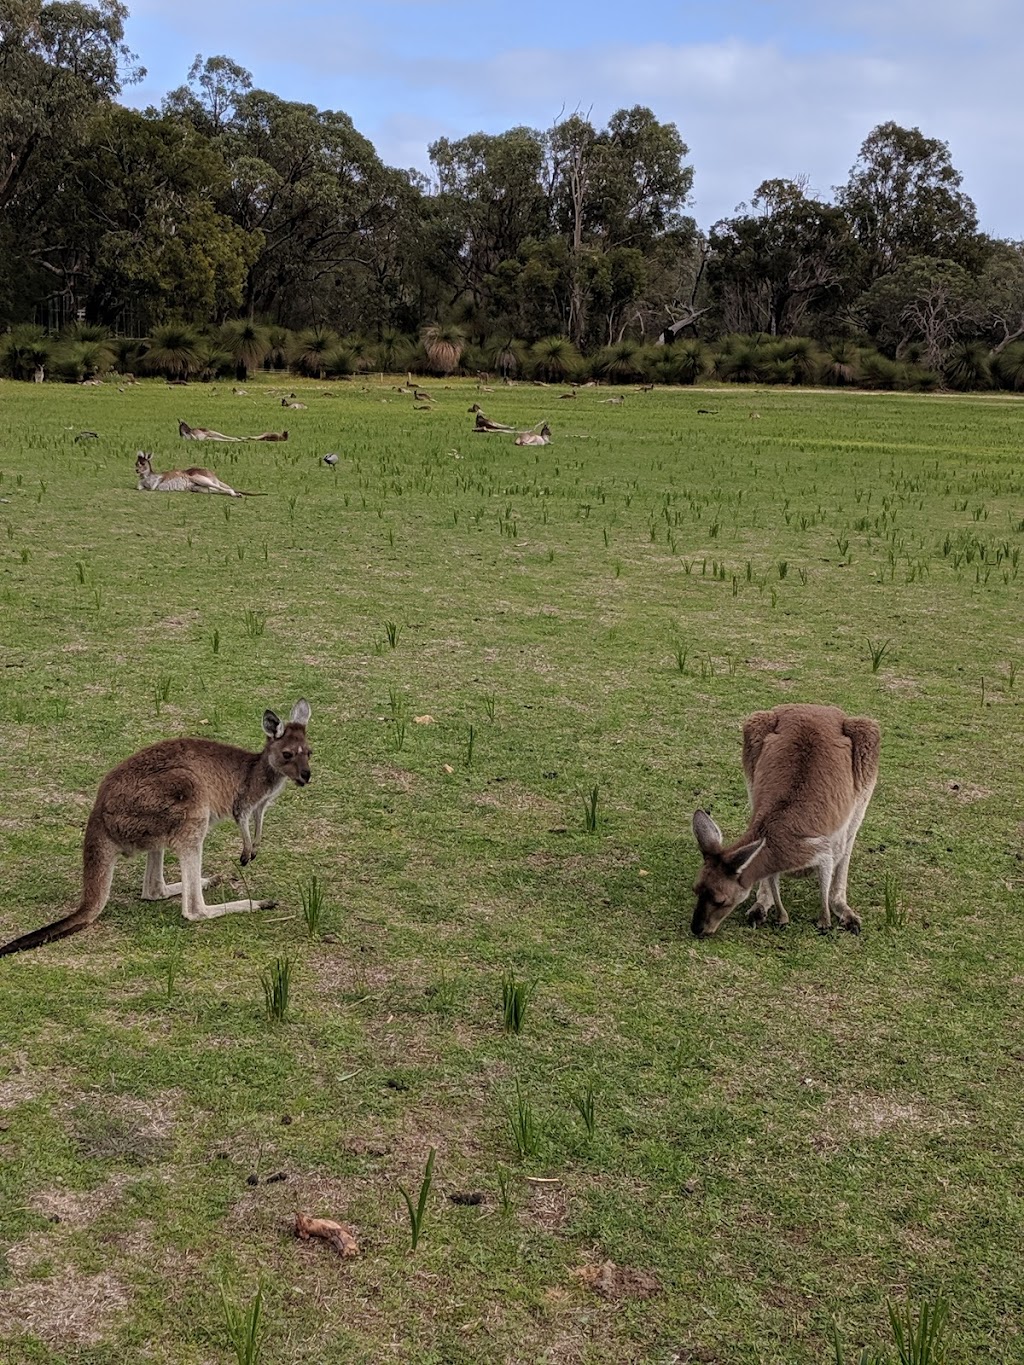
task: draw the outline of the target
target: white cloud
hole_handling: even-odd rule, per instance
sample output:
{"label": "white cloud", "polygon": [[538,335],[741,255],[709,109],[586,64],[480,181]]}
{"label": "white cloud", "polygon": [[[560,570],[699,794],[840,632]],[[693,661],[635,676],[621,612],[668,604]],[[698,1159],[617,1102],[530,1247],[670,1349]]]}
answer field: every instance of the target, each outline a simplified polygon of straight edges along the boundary
{"label": "white cloud", "polygon": [[[782,0],[756,8],[724,2],[715,15],[723,36],[691,42],[592,40],[601,25],[552,24],[535,46],[508,46],[508,33],[538,32],[537,25],[498,23],[483,5],[473,11],[480,24],[466,28],[462,0],[443,5],[401,0],[353,14],[346,5],[304,20],[299,9],[285,23],[267,0],[228,0],[203,8],[199,1],[138,0],[135,9],[149,32],[158,21],[191,56],[198,43],[206,53],[225,51],[252,69],[257,83],[288,97],[346,110],[389,163],[429,169],[425,147],[432,138],[527,124],[545,128],[561,110],[588,109],[599,122],[621,106],[642,103],[679,126],[695,169],[694,212],[704,226],[734,209],[765,177],[805,175],[822,195],[845,180],[862,141],[876,124],[892,118],[947,141],[987,231],[1024,238],[1024,107],[1012,97],[1024,54],[1024,26],[1017,0],[886,0],[848,0],[844,7],[816,0]],[[136,102],[157,99],[183,72],[159,89],[151,79]],[[644,27],[657,33],[658,17],[651,14]],[[592,0],[596,17],[604,13],[602,0]]]}

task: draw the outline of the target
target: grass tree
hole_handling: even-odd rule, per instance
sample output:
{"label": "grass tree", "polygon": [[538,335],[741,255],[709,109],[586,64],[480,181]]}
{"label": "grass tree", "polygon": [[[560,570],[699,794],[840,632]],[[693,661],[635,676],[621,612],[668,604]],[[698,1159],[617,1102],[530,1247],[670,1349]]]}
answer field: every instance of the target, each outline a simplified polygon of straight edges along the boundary
{"label": "grass tree", "polygon": [[581,365],[580,353],[572,341],[565,337],[557,336],[549,336],[536,342],[531,349],[530,355],[534,375],[538,378],[552,382],[564,381],[574,376]]}
{"label": "grass tree", "polygon": [[292,365],[303,375],[317,379],[325,378],[327,370],[327,358],[339,343],[338,337],[331,331],[310,329],[299,333],[293,342],[290,359]]}
{"label": "grass tree", "polygon": [[42,329],[33,327],[18,327],[0,342],[0,375],[13,379],[30,380],[38,370],[45,368],[50,358],[52,346],[45,338]]}
{"label": "grass tree", "polygon": [[504,335],[491,340],[484,349],[489,367],[501,374],[502,378],[510,378],[522,373],[525,366],[527,351],[523,343],[512,336]]}
{"label": "grass tree", "polygon": [[851,339],[839,338],[827,343],[820,373],[823,384],[839,387],[856,385],[860,379],[860,355],[857,347]]}
{"label": "grass tree", "polygon": [[647,351],[639,342],[629,339],[624,339],[603,349],[598,356],[594,368],[603,377],[614,383],[633,383],[645,381],[650,377],[651,367],[651,360]]}
{"label": "grass tree", "polygon": [[466,345],[466,337],[461,328],[452,324],[434,324],[425,328],[421,334],[421,338],[429,369],[438,375],[450,375],[458,368]]}
{"label": "grass tree", "polygon": [[219,341],[220,347],[230,355],[238,382],[244,382],[248,377],[249,372],[260,368],[272,349],[271,339],[267,329],[249,319],[238,319],[225,324],[221,331]]}
{"label": "grass tree", "polygon": [[174,379],[185,379],[200,369],[203,363],[198,336],[192,328],[184,324],[172,323],[154,329],[147,349],[143,358],[143,366],[148,372]]}

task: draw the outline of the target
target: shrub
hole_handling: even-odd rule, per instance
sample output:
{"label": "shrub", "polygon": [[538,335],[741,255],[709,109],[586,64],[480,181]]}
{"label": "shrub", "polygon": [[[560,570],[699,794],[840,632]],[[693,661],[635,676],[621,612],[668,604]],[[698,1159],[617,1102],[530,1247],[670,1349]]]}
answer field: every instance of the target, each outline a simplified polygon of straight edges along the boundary
{"label": "shrub", "polygon": [[339,338],[333,332],[322,330],[310,329],[300,333],[293,339],[290,354],[291,364],[304,376],[321,380],[325,378],[327,357],[339,344]]}
{"label": "shrub", "polygon": [[697,340],[688,340],[654,348],[653,373],[661,382],[683,385],[694,385],[707,371],[709,362],[705,347]]}
{"label": "shrub", "polygon": [[576,376],[581,366],[581,357],[575,345],[568,338],[557,336],[549,336],[536,342],[531,349],[530,354],[533,375],[537,378],[551,382],[560,382]]}
{"label": "shrub", "polygon": [[945,381],[950,387],[961,391],[984,389],[992,387],[992,371],[987,349],[981,342],[971,341],[957,344],[952,349],[946,361],[943,372]]}
{"label": "shrub", "polygon": [[235,371],[235,377],[241,382],[246,380],[250,371],[259,368],[272,350],[271,340],[267,330],[250,320],[240,319],[225,324],[221,329],[219,339],[220,348],[231,356]]}
{"label": "shrub", "polygon": [[53,349],[40,328],[28,327],[18,327],[0,341],[0,374],[16,380],[32,380],[39,367],[45,368],[49,361]]}
{"label": "shrub", "polygon": [[527,357],[527,348],[524,343],[510,336],[505,336],[500,338],[490,340],[484,349],[488,369],[494,370],[504,378],[510,378],[522,373],[526,367]]}
{"label": "shrub", "polygon": [[636,341],[625,339],[613,345],[603,348],[596,358],[593,366],[595,373],[615,383],[632,383],[645,381],[649,378],[651,370],[651,360],[645,349]]}
{"label": "shrub", "polygon": [[859,383],[861,375],[860,353],[856,345],[849,339],[842,338],[831,341],[826,345],[820,371],[820,379],[823,384],[834,386],[851,386]]}
{"label": "shrub", "polygon": [[860,351],[859,364],[861,382],[865,387],[882,390],[894,389],[901,369],[896,362],[870,348],[865,348]]}
{"label": "shrub", "polygon": [[452,374],[459,366],[466,344],[465,334],[459,327],[452,324],[434,324],[423,329],[421,339],[428,367],[435,374],[444,376]]}
{"label": "shrub", "polygon": [[1000,388],[1012,391],[1024,391],[1024,343],[1016,343],[1008,346],[991,360],[991,371],[994,381]]}
{"label": "shrub", "polygon": [[198,336],[193,329],[183,324],[168,324],[154,330],[147,349],[142,357],[142,367],[149,372],[169,378],[187,378],[199,370],[203,363]]}

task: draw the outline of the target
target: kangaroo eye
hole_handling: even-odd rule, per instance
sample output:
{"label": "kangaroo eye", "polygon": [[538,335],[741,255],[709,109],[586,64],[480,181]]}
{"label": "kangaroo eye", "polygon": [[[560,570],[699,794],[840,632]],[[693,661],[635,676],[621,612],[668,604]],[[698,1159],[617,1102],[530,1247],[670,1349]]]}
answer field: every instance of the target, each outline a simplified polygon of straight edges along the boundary
{"label": "kangaroo eye", "polygon": [[290,761],[294,756],[293,751],[287,750],[282,752],[282,757],[285,762]]}

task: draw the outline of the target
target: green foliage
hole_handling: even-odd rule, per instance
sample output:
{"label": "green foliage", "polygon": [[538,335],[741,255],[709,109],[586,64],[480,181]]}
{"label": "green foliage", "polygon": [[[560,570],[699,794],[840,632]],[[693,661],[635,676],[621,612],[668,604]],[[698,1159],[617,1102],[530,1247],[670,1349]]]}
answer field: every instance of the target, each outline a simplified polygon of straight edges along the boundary
{"label": "green foliage", "polygon": [[328,358],[338,347],[339,338],[332,332],[312,329],[301,332],[293,339],[289,359],[290,364],[302,375],[317,379],[326,378]]}
{"label": "green foliage", "polygon": [[459,366],[462,355],[466,345],[466,337],[462,329],[452,324],[432,324],[424,329],[421,335],[421,341],[426,357],[427,365],[431,372],[443,376],[452,374]]}
{"label": "green foliage", "polygon": [[259,368],[270,353],[272,348],[270,335],[268,330],[248,320],[240,319],[225,324],[219,335],[219,345],[221,350],[227,353],[235,368],[238,380],[245,380],[249,372]]}
{"label": "green foliage", "polygon": [[415,1206],[404,1186],[398,1187],[406,1204],[409,1218],[412,1250],[416,1250],[422,1231],[427,1203],[432,1183],[436,1149],[431,1146],[417,1200]]}
{"label": "green foliage", "polygon": [[260,1365],[267,1330],[263,1313],[263,1288],[261,1283],[249,1304],[244,1306],[231,1296],[228,1283],[225,1278],[220,1285],[220,1294],[226,1333],[230,1347],[234,1353],[237,1365]]}
{"label": "green foliage", "polygon": [[568,338],[557,336],[551,336],[540,339],[532,347],[530,353],[532,372],[535,377],[548,382],[557,382],[566,380],[575,376],[581,366],[581,357],[576,347]]}
{"label": "green foliage", "polygon": [[155,329],[141,358],[141,366],[147,373],[160,375],[167,378],[187,378],[200,370],[204,363],[200,339],[193,329],[182,324],[172,323]]}
{"label": "green foliage", "polygon": [[694,385],[705,375],[709,364],[705,346],[700,342],[693,339],[654,348],[655,356],[652,367],[654,377],[664,384]]}
{"label": "green foliage", "polygon": [[275,1022],[284,1022],[288,1015],[293,964],[288,956],[274,959],[269,966],[261,975],[260,979],[264,995],[267,1018]]}
{"label": "green foliage", "polygon": [[502,978],[502,1012],[505,1031],[517,1034],[521,1033],[528,1006],[537,989],[536,981],[519,981],[511,968]]}
{"label": "green foliage", "polygon": [[637,342],[624,340],[602,350],[594,360],[593,365],[595,372],[614,383],[632,383],[645,381],[650,378],[652,358],[647,350]]}
{"label": "green foliage", "polygon": [[0,339],[0,374],[7,378],[22,380],[31,380],[37,371],[49,362],[53,346],[45,337],[41,328],[22,326]]}
{"label": "green foliage", "polygon": [[943,376],[947,385],[951,388],[963,391],[987,389],[992,385],[992,369],[987,349],[982,343],[975,341],[957,343],[947,355],[943,371]]}

